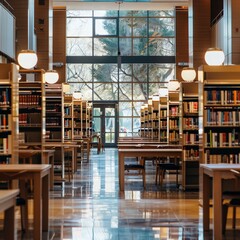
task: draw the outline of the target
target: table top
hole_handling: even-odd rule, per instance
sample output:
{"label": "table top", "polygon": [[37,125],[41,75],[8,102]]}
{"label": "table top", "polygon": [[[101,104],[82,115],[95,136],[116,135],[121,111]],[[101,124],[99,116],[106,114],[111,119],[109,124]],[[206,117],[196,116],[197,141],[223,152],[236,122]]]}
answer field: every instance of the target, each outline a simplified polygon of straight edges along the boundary
{"label": "table top", "polygon": [[51,168],[51,165],[49,164],[1,164],[1,165],[0,171],[3,172],[9,171],[8,172],[22,171],[24,170],[30,172],[39,172],[47,170]]}
{"label": "table top", "polygon": [[152,149],[146,148],[148,149],[140,148],[141,149],[137,148],[123,149],[125,148],[121,149],[118,149],[119,152],[134,153],[141,153],[146,152],[153,153],[170,152],[168,153],[174,152],[181,153],[182,151],[182,149],[178,148],[158,148]]}
{"label": "table top", "polygon": [[13,189],[11,190],[0,190],[0,204],[3,202],[7,201],[12,198],[17,196],[19,193],[19,189]]}
{"label": "table top", "polygon": [[216,164],[200,164],[200,167],[203,168],[214,171],[215,170],[223,171],[233,169],[240,169],[240,164],[233,164],[223,163],[220,163]]}

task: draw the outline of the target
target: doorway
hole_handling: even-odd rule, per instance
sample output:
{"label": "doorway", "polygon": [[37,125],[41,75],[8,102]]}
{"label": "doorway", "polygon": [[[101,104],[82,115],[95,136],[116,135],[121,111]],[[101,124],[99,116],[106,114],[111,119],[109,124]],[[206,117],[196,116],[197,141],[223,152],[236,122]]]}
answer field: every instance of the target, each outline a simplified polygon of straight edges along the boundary
{"label": "doorway", "polygon": [[117,117],[118,113],[117,108],[118,104],[114,102],[115,103],[93,103],[93,126],[94,134],[100,134],[104,147],[117,147],[118,131]]}

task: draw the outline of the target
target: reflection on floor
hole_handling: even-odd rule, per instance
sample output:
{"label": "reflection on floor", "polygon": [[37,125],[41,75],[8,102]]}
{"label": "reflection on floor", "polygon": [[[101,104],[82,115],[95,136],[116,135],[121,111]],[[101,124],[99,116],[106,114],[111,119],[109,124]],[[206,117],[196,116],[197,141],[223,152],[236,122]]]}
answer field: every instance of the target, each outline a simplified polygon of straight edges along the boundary
{"label": "reflection on floor", "polygon": [[[62,186],[55,186],[55,190],[51,192],[50,207],[50,234],[43,239],[86,240],[144,240],[159,239],[164,240],[186,239],[190,240],[201,239],[211,239],[211,232],[204,235],[202,225],[202,210],[199,204],[198,191],[185,191],[179,190],[171,179],[172,175],[167,175],[162,189],[155,185],[155,168],[150,161],[147,164],[147,185],[144,192],[142,183],[141,176],[128,176],[125,185],[125,192],[120,193],[118,183],[118,168],[117,149],[107,149],[102,153],[97,156],[95,148],[91,153],[90,162],[81,164],[71,183],[66,183]],[[240,239],[239,231],[233,231],[229,229],[226,234],[226,239]],[[19,237],[19,239],[32,239],[30,233]]]}

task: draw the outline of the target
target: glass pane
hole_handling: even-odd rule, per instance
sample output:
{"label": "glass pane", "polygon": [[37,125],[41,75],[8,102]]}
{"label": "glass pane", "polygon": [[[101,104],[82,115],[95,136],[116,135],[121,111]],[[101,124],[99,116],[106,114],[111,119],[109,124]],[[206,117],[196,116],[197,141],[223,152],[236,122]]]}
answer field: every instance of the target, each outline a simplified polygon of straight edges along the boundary
{"label": "glass pane", "polygon": [[147,54],[147,49],[148,43],[147,38],[136,38],[134,39],[133,40],[133,55],[136,56],[146,56]]}
{"label": "glass pane", "polygon": [[140,128],[140,118],[133,118],[133,132],[138,133]]}
{"label": "glass pane", "polygon": [[121,67],[122,70],[119,73],[119,82],[131,82],[132,80],[132,65],[130,64],[122,64]]}
{"label": "glass pane", "polygon": [[114,132],[115,130],[115,118],[111,118],[107,117],[105,119],[105,132]]}
{"label": "glass pane", "polygon": [[106,35],[111,35],[116,36],[117,34],[117,19],[95,19],[95,35],[101,36]]}
{"label": "glass pane", "polygon": [[118,85],[116,84],[94,83],[94,100],[117,100],[118,98]]}
{"label": "glass pane", "polygon": [[169,17],[173,17],[174,15],[174,11],[172,10],[163,10],[161,11],[149,11],[149,16],[154,16]]}
{"label": "glass pane", "polygon": [[133,100],[147,100],[148,96],[147,97],[147,92],[148,84],[143,83],[141,84],[133,84]]}
{"label": "glass pane", "polygon": [[127,118],[119,117],[119,132],[122,133],[126,133],[126,136],[128,132],[132,132],[132,118]]}
{"label": "glass pane", "polygon": [[132,36],[132,18],[120,18],[119,21],[119,35],[120,37],[125,36],[125,37],[128,36]]}
{"label": "glass pane", "polygon": [[78,37],[83,36],[92,36],[93,32],[92,31],[92,18],[67,18],[67,36],[69,37],[74,36]]}
{"label": "glass pane", "polygon": [[117,56],[118,52],[118,39],[116,38],[94,38],[94,56]]}
{"label": "glass pane", "polygon": [[118,11],[116,10],[106,10],[108,11],[102,10],[95,10],[94,12],[94,16],[97,17],[103,17],[108,16],[108,17],[112,16],[113,17],[118,15]]}
{"label": "glass pane", "polygon": [[146,37],[147,35],[147,18],[133,18],[133,36],[141,36]]}
{"label": "glass pane", "polygon": [[167,37],[174,37],[175,35],[174,20],[176,19],[172,18],[150,18],[149,21],[149,36],[158,37],[156,36]]}
{"label": "glass pane", "polygon": [[161,83],[150,83],[149,86],[149,94],[150,96],[156,94],[160,93],[159,92],[159,88],[161,87]]}
{"label": "glass pane", "polygon": [[67,64],[67,82],[92,82],[92,64]]}
{"label": "glass pane", "polygon": [[143,11],[139,10],[141,11],[132,11],[133,16],[135,16],[142,17],[147,16],[147,11]]}
{"label": "glass pane", "polygon": [[132,83],[120,83],[119,86],[119,100],[132,100]]}
{"label": "glass pane", "polygon": [[92,16],[93,11],[91,10],[67,10],[67,17],[71,17],[82,16],[80,17],[86,16],[90,16],[88,17]]}
{"label": "glass pane", "polygon": [[67,38],[67,56],[92,56],[92,38]]}
{"label": "glass pane", "polygon": [[118,72],[117,65],[115,64],[96,64],[95,63],[93,72],[94,82],[113,82],[117,83],[118,81]]}
{"label": "glass pane", "polygon": [[149,55],[152,56],[174,56],[175,54],[175,39],[173,38],[150,38],[149,41]]}
{"label": "glass pane", "polygon": [[172,79],[175,79],[175,64],[149,64],[149,82],[167,82]]}
{"label": "glass pane", "polygon": [[119,41],[119,45],[121,56],[131,56],[132,54],[132,39],[130,38],[120,38]]}
{"label": "glass pane", "polygon": [[147,74],[148,76],[147,69],[147,64],[134,64],[133,67],[133,81],[136,82],[147,82]]}
{"label": "glass pane", "polygon": [[119,116],[132,116],[132,102],[119,102]]}
{"label": "glass pane", "polygon": [[101,108],[95,108],[94,106],[93,111],[93,116],[101,116],[102,115]]}
{"label": "glass pane", "polygon": [[105,133],[105,143],[115,143],[115,133]]}
{"label": "glass pane", "polygon": [[105,115],[106,117],[110,117],[111,115],[111,117],[115,116],[115,108],[105,108]]}
{"label": "glass pane", "polygon": [[140,113],[141,107],[144,103],[145,102],[133,102],[133,116],[135,116],[140,117]]}
{"label": "glass pane", "polygon": [[95,133],[100,133],[101,131],[101,118],[99,117],[93,117],[92,127],[93,127]]}

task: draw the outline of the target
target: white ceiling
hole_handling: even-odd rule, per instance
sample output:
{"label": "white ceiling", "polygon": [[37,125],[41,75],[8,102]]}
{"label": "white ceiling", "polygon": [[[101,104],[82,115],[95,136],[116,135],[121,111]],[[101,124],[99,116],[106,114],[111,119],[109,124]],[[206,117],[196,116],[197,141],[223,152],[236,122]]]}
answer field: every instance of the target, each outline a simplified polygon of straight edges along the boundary
{"label": "white ceiling", "polygon": [[172,9],[176,6],[188,6],[188,0],[153,0],[150,2],[136,2],[138,1],[132,2],[117,1],[115,2],[97,2],[95,1],[89,2],[78,0],[53,0],[53,6],[66,6],[68,10],[69,9],[73,9],[92,10],[119,10],[119,4],[120,6],[120,10],[167,10]]}

